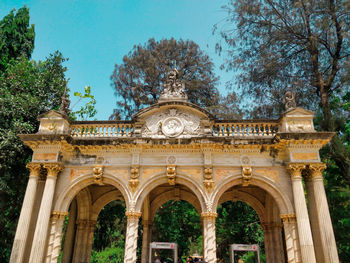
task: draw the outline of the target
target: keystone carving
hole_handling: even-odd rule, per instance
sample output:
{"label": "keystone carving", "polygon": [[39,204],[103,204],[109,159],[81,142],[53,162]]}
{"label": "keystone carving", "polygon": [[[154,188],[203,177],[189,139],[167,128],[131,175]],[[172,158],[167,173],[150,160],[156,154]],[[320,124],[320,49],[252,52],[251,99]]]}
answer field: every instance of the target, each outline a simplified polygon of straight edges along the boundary
{"label": "keystone carving", "polygon": [[135,192],[139,184],[139,168],[137,167],[132,167],[130,171],[130,176],[129,185],[133,193],[134,192]]}
{"label": "keystone carving", "polygon": [[176,170],[176,166],[174,165],[168,165],[166,170],[167,174],[168,180],[169,185],[175,185]]}
{"label": "keystone carving", "polygon": [[104,167],[100,165],[98,165],[93,168],[94,183],[98,184],[99,185],[103,185],[103,173]]}
{"label": "keystone carving", "polygon": [[211,192],[213,190],[214,186],[213,176],[212,167],[207,167],[205,168],[204,169],[204,179],[203,183],[205,188],[208,192]]}
{"label": "keystone carving", "polygon": [[249,185],[252,178],[252,168],[249,166],[242,166],[242,177],[243,181],[242,185],[244,186],[248,186]]}

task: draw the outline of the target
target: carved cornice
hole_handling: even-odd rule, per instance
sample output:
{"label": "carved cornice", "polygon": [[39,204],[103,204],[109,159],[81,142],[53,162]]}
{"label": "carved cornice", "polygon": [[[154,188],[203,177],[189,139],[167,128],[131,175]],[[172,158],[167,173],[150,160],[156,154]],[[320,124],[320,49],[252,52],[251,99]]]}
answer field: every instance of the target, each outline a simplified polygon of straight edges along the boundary
{"label": "carved cornice", "polygon": [[142,213],[140,212],[130,211],[128,211],[124,214],[126,215],[128,219],[139,219],[141,217]]}
{"label": "carved cornice", "polygon": [[296,221],[296,215],[294,214],[281,214],[280,217],[283,223],[295,223]]}

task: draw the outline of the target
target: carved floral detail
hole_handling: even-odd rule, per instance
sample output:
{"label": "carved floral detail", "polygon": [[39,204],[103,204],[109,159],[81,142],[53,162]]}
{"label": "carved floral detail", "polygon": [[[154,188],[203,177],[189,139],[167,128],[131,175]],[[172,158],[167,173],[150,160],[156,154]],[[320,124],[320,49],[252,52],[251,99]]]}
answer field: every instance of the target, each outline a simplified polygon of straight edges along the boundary
{"label": "carved floral detail", "polygon": [[41,164],[39,163],[29,163],[25,166],[30,170],[30,177],[39,177],[41,169]]}
{"label": "carved floral detail", "polygon": [[252,168],[249,166],[242,166],[242,177],[243,181],[242,185],[244,186],[248,186],[249,185],[252,178]]}
{"label": "carved floral detail", "polygon": [[63,170],[63,166],[59,163],[48,163],[43,165],[44,168],[47,169],[47,176],[50,177],[50,176],[53,177],[57,177],[59,172]]}
{"label": "carved floral detail", "polygon": [[209,167],[204,168],[204,179],[203,183],[205,188],[208,192],[210,192],[212,191],[214,187],[213,174],[212,167],[209,166]]}
{"label": "carved floral detail", "polygon": [[294,214],[281,214],[280,217],[284,224],[285,223],[292,223],[296,222],[296,215]]}
{"label": "carved floral detail", "polygon": [[139,167],[132,167],[130,171],[130,174],[129,185],[133,193],[134,192],[135,192],[139,184]]}
{"label": "carved floral detail", "polygon": [[289,172],[292,178],[301,178],[301,173],[304,168],[305,170],[306,165],[305,164],[295,163],[291,163],[287,165],[287,169]]}
{"label": "carved floral detail", "polygon": [[99,185],[103,185],[103,177],[104,167],[101,165],[96,165],[93,169],[94,182]]}
{"label": "carved floral detail", "polygon": [[166,169],[168,180],[169,185],[175,185],[176,170],[176,166],[174,165],[168,165]]}
{"label": "carved floral detail", "polygon": [[322,178],[322,174],[323,170],[327,168],[326,164],[324,163],[315,163],[313,164],[309,164],[308,167],[310,171],[310,174],[312,178]]}

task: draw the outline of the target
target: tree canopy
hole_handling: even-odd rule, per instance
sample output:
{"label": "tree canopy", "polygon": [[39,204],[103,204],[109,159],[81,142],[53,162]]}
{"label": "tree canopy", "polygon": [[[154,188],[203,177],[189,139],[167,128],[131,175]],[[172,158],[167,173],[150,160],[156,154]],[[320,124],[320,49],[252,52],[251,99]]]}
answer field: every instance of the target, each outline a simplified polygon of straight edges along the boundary
{"label": "tree canopy", "polygon": [[208,56],[201,51],[198,45],[192,41],[186,40],[165,39],[157,41],[153,38],[143,45],[135,45],[131,51],[125,56],[121,64],[116,64],[111,79],[117,99],[117,108],[111,118],[129,118],[135,113],[143,107],[156,103],[159,96],[162,90],[162,85],[167,75],[175,66],[179,72],[179,77],[185,84],[186,91],[190,102],[198,104],[208,109],[217,105],[219,99],[217,90],[215,86],[218,80],[213,71],[214,65]]}
{"label": "tree canopy", "polygon": [[0,71],[3,71],[7,64],[11,59],[16,59],[22,57],[29,59],[31,55],[34,48],[34,40],[35,36],[34,29],[34,25],[29,25],[29,9],[25,7],[22,7],[16,13],[14,9],[6,16],[0,21]]}

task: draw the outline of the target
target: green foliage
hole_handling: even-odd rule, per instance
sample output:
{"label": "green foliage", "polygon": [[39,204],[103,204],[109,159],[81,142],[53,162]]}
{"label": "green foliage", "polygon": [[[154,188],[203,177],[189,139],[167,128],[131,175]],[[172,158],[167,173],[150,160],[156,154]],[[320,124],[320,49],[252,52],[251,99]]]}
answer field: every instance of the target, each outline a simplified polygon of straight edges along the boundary
{"label": "green foliage", "polygon": [[0,21],[0,71],[4,71],[11,59],[25,58],[29,59],[31,55],[34,48],[34,39],[35,35],[34,30],[34,25],[29,26],[29,9],[26,7],[21,7],[16,14],[14,9],[6,16]]}
{"label": "green foliage", "polygon": [[242,202],[234,202],[229,201],[222,204],[217,208],[218,215],[216,222],[216,232],[217,252],[217,256],[225,262],[229,262],[230,258],[229,251],[229,246],[234,243],[243,244],[260,244],[262,255],[264,252],[264,240],[263,233],[258,216],[254,210],[248,205]]}
{"label": "green foliage", "polygon": [[103,208],[99,215],[94,234],[94,240],[92,253],[91,258],[91,263],[99,263],[108,262],[119,263],[123,262],[124,256],[124,250],[125,234],[126,226],[125,207],[125,203],[119,200],[111,202]]}
{"label": "green foliage", "polygon": [[165,39],[157,41],[153,38],[143,45],[135,45],[130,53],[123,58],[123,62],[119,65],[115,65],[114,71],[111,77],[112,85],[115,89],[115,94],[117,97],[117,108],[111,118],[129,118],[135,113],[142,108],[150,105],[156,103],[159,96],[163,88],[162,85],[168,73],[176,66],[179,72],[179,78],[185,83],[185,87],[190,102],[195,103],[207,108],[217,105],[218,101],[218,92],[215,86],[218,80],[213,71],[214,65],[208,56],[203,53],[197,44],[189,40],[185,40]]}
{"label": "green foliage", "polygon": [[81,106],[79,110],[75,111],[72,112],[71,117],[72,119],[76,119],[78,118],[82,120],[86,120],[95,116],[97,112],[96,107],[95,109],[96,102],[95,98],[91,93],[91,87],[87,85],[84,89],[84,94],[83,94],[79,92],[74,92],[74,96],[78,98],[78,101],[72,106],[72,110],[79,103],[83,100],[86,102]]}
{"label": "green foliage", "polygon": [[195,252],[202,253],[202,232],[200,224],[200,216],[193,206],[187,202],[182,200],[180,201],[169,201],[163,204],[156,213],[154,220],[152,235],[152,241],[159,242],[174,242],[178,244],[178,251],[179,259]]}

